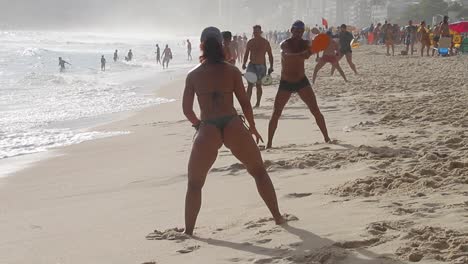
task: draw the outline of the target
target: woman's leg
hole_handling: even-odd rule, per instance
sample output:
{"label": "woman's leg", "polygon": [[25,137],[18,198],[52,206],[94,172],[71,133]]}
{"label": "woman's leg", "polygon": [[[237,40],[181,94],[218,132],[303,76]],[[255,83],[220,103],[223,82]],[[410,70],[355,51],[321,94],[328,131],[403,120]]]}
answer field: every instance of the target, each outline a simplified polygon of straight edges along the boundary
{"label": "woman's leg", "polygon": [[321,60],[319,60],[314,69],[313,78],[312,82],[314,85],[317,77],[317,75],[319,71],[319,70],[327,63]]}
{"label": "woman's leg", "polygon": [[259,150],[251,134],[244,126],[242,122],[239,118],[236,118],[227,125],[224,130],[224,140],[225,146],[229,148],[235,157],[244,164],[250,174],[254,177],[258,191],[260,195],[270,211],[277,225],[286,222],[279,211],[277,199],[273,184],[266,170]]}
{"label": "woman's leg", "polygon": [[222,140],[220,132],[215,126],[209,125],[202,125],[199,130],[198,134],[195,139],[193,145],[188,166],[188,182],[185,205],[185,233],[192,236],[198,214],[201,207],[202,188],[205,182],[206,177],[209,170],[215,161],[218,153],[218,149],[222,146]]}
{"label": "woman's leg", "polygon": [[336,63],[332,63],[332,66],[336,68],[345,81],[345,82],[349,82],[348,81],[346,77],[344,72],[338,62],[334,62]]}

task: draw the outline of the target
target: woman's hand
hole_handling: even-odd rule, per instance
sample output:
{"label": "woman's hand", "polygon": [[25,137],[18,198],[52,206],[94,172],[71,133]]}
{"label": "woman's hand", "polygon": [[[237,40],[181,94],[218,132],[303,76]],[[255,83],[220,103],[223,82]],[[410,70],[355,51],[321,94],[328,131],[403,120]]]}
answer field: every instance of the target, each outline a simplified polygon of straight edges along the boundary
{"label": "woman's hand", "polygon": [[259,142],[265,143],[264,142],[261,136],[258,131],[257,131],[255,127],[250,127],[250,132],[255,138],[257,144],[259,144]]}

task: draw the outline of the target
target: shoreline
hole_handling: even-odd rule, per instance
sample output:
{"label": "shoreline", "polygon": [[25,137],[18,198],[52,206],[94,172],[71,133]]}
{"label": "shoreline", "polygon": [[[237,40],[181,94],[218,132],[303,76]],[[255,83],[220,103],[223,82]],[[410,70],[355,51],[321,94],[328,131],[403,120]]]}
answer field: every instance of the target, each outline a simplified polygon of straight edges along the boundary
{"label": "shoreline", "polygon": [[[346,85],[339,76],[329,77],[329,66],[320,72],[315,91],[334,144],[325,144],[311,114],[297,95],[293,96],[284,111],[278,127],[273,149],[262,151],[267,169],[275,185],[281,211],[299,218],[283,227],[275,226],[256,191],[254,181],[227,149],[221,147],[217,160],[208,176],[203,195],[203,204],[193,239],[149,240],[144,238],[156,229],[166,234],[164,230],[182,226],[187,163],[194,131],[183,116],[180,104],[184,80],[176,80],[157,91],[157,96],[174,98],[178,101],[142,109],[129,118],[101,126],[97,130],[129,130],[131,134],[85,142],[64,148],[61,155],[41,162],[8,178],[1,178],[0,210],[0,262],[13,264],[34,261],[38,263],[221,263],[306,263],[311,262],[359,264],[397,264],[410,263],[410,258],[422,255],[422,263],[450,263],[452,257],[461,259],[463,239],[467,239],[468,225],[463,226],[468,182],[463,184],[464,174],[468,169],[461,157],[467,156],[468,135],[464,130],[468,124],[463,106],[468,95],[466,86],[455,87],[463,78],[461,66],[467,62],[467,57],[453,58],[385,57],[383,47],[362,47],[353,54],[361,75],[353,76],[345,61],[341,63],[352,83]],[[263,106],[254,110],[258,131],[265,137],[278,81],[275,77],[274,85],[264,88]],[[447,250],[439,250],[437,255],[447,261],[436,261],[435,249],[425,236],[448,246]],[[315,62],[307,61],[307,72],[310,77]],[[455,74],[449,79],[441,78],[448,68]],[[275,71],[279,73],[279,56],[275,52]],[[401,70],[403,66],[411,67],[416,73]],[[427,79],[421,81],[417,74],[423,74]],[[441,119],[450,110],[453,115]],[[441,73],[433,71],[442,67]]]}
{"label": "shoreline", "polygon": [[[61,129],[61,128],[84,132],[99,132],[124,133],[127,131],[106,131],[98,128],[103,128],[110,124],[130,118],[146,108],[156,107],[162,104],[170,103],[171,98],[162,97],[157,95],[158,90],[162,87],[166,87],[175,80],[183,78],[185,71],[190,68],[185,67],[172,70],[165,75],[160,73],[156,74],[148,72],[141,74],[135,80],[135,76],[131,81],[126,81],[121,85],[141,85],[138,92],[144,95],[153,97],[155,99],[168,100],[168,102],[163,102],[137,109],[100,115],[74,120],[62,121],[51,124],[47,127],[55,129]],[[80,142],[73,144],[50,148],[45,150],[28,154],[23,154],[7,158],[0,160],[0,169],[1,171],[0,178],[12,177],[15,173],[34,165],[35,163],[43,161],[55,156],[69,146],[84,143]],[[103,137],[96,137],[85,141],[100,140]],[[104,135],[103,138],[118,136],[120,135]]]}

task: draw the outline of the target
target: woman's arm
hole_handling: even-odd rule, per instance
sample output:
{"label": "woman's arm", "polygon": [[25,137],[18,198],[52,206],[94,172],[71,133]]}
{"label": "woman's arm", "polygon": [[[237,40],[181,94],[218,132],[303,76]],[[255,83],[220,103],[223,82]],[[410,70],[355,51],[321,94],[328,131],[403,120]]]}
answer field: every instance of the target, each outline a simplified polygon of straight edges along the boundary
{"label": "woman's arm", "polygon": [[192,124],[194,126],[198,126],[200,123],[200,119],[198,118],[193,110],[193,106],[195,95],[194,87],[191,83],[190,78],[191,80],[191,76],[190,73],[187,77],[183,97],[182,103],[183,113]]}

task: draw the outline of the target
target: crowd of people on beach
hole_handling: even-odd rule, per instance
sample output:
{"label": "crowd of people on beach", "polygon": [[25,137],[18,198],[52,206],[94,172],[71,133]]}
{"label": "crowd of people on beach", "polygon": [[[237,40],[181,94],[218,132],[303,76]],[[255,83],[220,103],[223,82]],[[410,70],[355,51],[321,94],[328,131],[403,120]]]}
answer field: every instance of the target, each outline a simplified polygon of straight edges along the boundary
{"label": "crowd of people on beach", "polygon": [[[445,15],[442,21],[432,26],[423,21],[416,25],[413,20],[409,20],[407,26],[401,26],[397,24],[391,24],[388,20],[383,23],[372,24],[359,32],[359,36],[362,37],[365,42],[372,45],[385,45],[387,48],[387,55],[395,56],[395,45],[402,44],[407,48],[401,52],[401,55],[413,55],[416,50],[415,45],[420,43],[420,55],[423,56],[426,52],[426,56],[445,55],[452,55],[458,52],[455,46],[452,38],[453,38],[449,28],[449,17]],[[440,40],[443,38],[449,39],[448,40],[447,54],[439,52]],[[390,55],[390,48],[392,52]]]}

